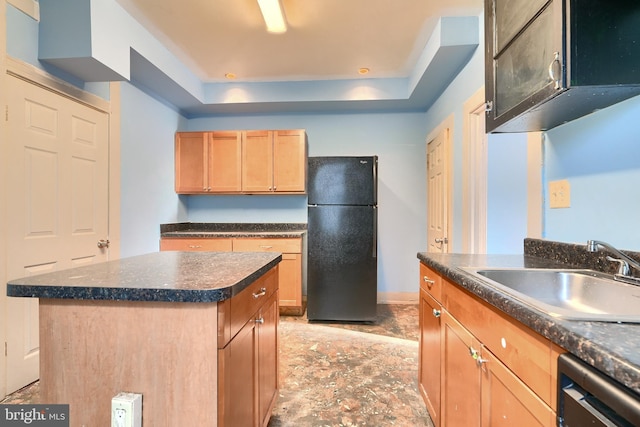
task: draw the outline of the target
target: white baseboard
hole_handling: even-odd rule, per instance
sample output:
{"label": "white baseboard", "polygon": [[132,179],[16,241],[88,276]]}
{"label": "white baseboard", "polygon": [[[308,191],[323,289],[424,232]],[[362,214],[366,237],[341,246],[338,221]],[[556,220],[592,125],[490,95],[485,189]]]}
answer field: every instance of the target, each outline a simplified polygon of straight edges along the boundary
{"label": "white baseboard", "polygon": [[418,304],[419,300],[419,292],[379,292],[377,295],[378,304]]}

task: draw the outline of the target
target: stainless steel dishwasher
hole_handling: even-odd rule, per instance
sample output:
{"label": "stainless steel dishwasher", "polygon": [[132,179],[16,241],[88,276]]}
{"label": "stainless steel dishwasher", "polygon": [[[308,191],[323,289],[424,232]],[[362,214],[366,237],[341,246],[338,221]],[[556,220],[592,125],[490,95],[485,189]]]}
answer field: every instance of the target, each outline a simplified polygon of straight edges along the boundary
{"label": "stainless steel dishwasher", "polygon": [[612,427],[640,427],[640,395],[605,375],[599,371],[570,354],[566,353],[561,355],[558,360],[558,415],[557,426],[562,427],[597,427],[601,426]]}

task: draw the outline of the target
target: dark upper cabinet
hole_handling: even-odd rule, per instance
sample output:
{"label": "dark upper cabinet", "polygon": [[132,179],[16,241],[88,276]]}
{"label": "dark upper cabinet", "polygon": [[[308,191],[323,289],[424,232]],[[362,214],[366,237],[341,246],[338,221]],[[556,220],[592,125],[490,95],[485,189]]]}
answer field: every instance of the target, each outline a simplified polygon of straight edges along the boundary
{"label": "dark upper cabinet", "polygon": [[640,0],[485,0],[485,86],[487,103],[486,132],[514,132],[543,131],[640,94]]}

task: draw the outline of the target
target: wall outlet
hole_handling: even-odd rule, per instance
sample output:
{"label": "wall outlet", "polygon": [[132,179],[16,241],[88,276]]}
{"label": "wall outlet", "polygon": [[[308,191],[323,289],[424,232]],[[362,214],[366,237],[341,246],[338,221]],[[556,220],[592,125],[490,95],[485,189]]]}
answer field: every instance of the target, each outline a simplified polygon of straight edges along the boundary
{"label": "wall outlet", "polygon": [[112,404],[111,427],[142,427],[142,394],[122,392],[112,398]]}
{"label": "wall outlet", "polygon": [[570,208],[570,186],[569,181],[565,179],[566,180],[549,181],[549,208]]}

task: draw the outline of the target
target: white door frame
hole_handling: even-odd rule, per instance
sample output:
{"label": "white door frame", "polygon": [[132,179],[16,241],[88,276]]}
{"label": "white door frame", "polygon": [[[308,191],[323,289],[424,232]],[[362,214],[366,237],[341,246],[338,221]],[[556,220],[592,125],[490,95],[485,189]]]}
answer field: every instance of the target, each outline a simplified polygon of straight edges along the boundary
{"label": "white door frame", "polygon": [[462,181],[463,185],[462,192],[462,253],[486,253],[487,192],[487,138],[485,130],[485,90],[483,86],[463,104],[463,130]]}
{"label": "white door frame", "polygon": [[[444,205],[446,210],[445,218],[446,224],[444,232],[445,241],[442,246],[442,252],[445,253],[449,252],[453,245],[453,153],[453,132],[455,120],[453,113],[446,118],[427,135],[425,147],[425,154],[428,150],[428,144],[436,138],[441,132],[445,131],[445,146],[444,155],[445,159],[444,164],[445,170],[444,174],[446,183],[445,197]],[[430,246],[428,232],[428,224],[427,227],[427,251]],[[427,202],[428,204],[431,196],[427,193]],[[428,181],[428,174],[426,178]],[[429,212],[428,205],[427,212]]]}
{"label": "white door frame", "polygon": [[[5,90],[8,74],[13,75],[80,103],[109,114],[109,193],[108,198],[109,208],[108,237],[110,241],[109,254],[109,259],[117,259],[120,255],[120,118],[120,88],[119,83],[111,83],[110,88],[110,101],[106,100],[69,84],[32,65],[10,57],[6,57],[6,42],[1,42],[5,37],[5,31],[1,31],[0,40],[0,63],[0,106],[6,106],[8,101]],[[10,244],[7,240],[7,214],[4,209],[7,205],[6,175],[7,171],[7,151],[5,143],[8,129],[6,120],[2,119],[0,123],[0,133],[3,142],[0,147],[0,204],[3,208],[0,212],[0,271],[0,313],[4,313],[7,302],[6,291],[7,269],[7,251]],[[5,350],[0,352],[0,396],[4,397],[6,393],[7,370]],[[8,321],[3,314],[0,318],[0,342],[3,348],[6,344]],[[5,8],[1,8],[0,15],[0,27],[6,28],[6,21]]]}
{"label": "white door frame", "polygon": [[[7,215],[6,213],[7,205],[6,201],[7,197],[6,185],[7,165],[7,123],[4,117],[0,116],[0,313],[6,313],[6,290],[7,268],[6,263],[7,255]],[[7,97],[6,82],[6,8],[7,10],[6,2],[0,2],[0,106],[3,113],[8,101]],[[6,395],[6,359],[5,350],[7,323],[6,317],[4,314],[0,316],[0,399]]]}

